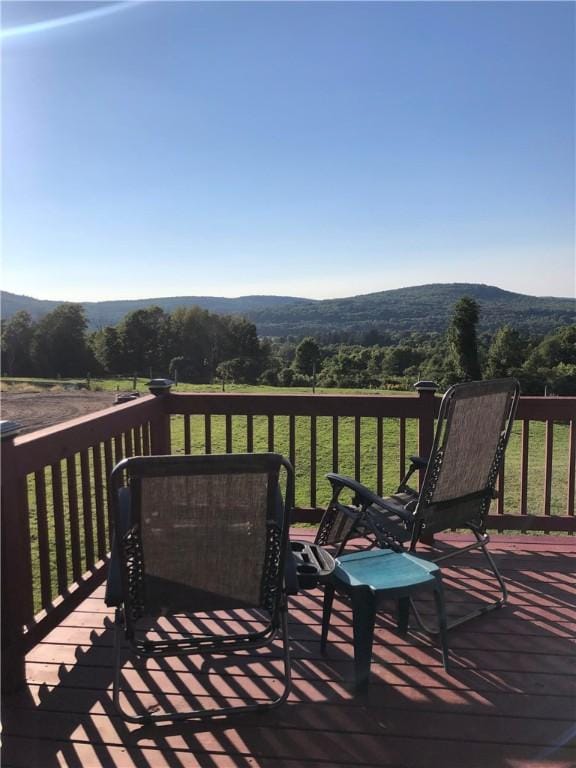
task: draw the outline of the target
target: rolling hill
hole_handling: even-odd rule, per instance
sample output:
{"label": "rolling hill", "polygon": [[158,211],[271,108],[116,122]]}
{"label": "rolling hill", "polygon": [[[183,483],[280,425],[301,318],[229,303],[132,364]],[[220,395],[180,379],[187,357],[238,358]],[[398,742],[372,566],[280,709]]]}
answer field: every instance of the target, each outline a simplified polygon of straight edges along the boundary
{"label": "rolling hill", "polygon": [[[169,312],[179,307],[197,306],[215,313],[241,315],[255,323],[261,336],[296,336],[313,335],[319,332],[348,330],[360,332],[374,328],[388,333],[402,334],[414,331],[443,332],[449,323],[455,302],[464,295],[474,298],[481,307],[480,330],[493,331],[505,323],[532,333],[546,333],[559,326],[576,322],[576,300],[569,298],[537,297],[506,291],[496,287],[480,284],[455,283],[416,286],[339,299],[315,300],[282,296],[247,296],[236,298],[189,296],[118,301],[84,302],[83,306],[91,329],[116,324],[129,312],[155,305]],[[19,310],[26,310],[35,320],[53,309],[61,302],[41,300],[2,291],[1,296],[1,316],[6,319]]]}

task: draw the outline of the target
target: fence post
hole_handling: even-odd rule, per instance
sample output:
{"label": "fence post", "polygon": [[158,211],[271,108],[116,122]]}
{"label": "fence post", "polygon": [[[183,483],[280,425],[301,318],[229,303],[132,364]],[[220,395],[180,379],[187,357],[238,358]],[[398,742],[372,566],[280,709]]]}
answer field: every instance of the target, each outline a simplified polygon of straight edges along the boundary
{"label": "fence post", "polygon": [[148,382],[150,393],[157,397],[157,417],[150,424],[151,453],[155,455],[167,455],[171,453],[171,436],[170,415],[166,410],[165,406],[170,393],[172,382],[167,379],[158,379]]}
{"label": "fence post", "polygon": [[[428,458],[431,452],[433,444],[435,430],[436,402],[435,394],[439,385],[432,381],[419,381],[414,386],[419,395],[422,406],[422,411],[419,421],[419,455],[424,458]],[[425,470],[420,470],[420,482],[423,482]]]}
{"label": "fence post", "polygon": [[[419,420],[419,446],[418,450],[420,456],[427,459],[431,454],[434,438],[435,431],[436,401],[435,394],[437,390],[437,384],[432,381],[418,381],[414,386],[419,395],[422,406],[422,410]],[[433,535],[426,535],[421,538],[422,542],[428,544],[433,544],[434,539]],[[422,488],[426,469],[419,469],[419,487]]]}
{"label": "fence post", "polygon": [[1,463],[2,475],[1,498],[1,589],[2,611],[1,625],[2,675],[2,690],[7,693],[15,692],[26,684],[25,665],[25,653],[23,639],[23,627],[33,619],[33,594],[26,478],[19,475],[17,464],[17,451],[14,442],[15,433],[2,439],[2,452]]}

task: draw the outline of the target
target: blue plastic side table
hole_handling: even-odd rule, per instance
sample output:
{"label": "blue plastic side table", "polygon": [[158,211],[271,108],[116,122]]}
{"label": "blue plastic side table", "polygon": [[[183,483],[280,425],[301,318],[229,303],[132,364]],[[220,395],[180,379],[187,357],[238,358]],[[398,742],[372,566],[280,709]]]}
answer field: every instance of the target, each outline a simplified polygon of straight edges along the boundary
{"label": "blue plastic side table", "polygon": [[333,600],[335,592],[347,594],[351,598],[353,615],[354,657],[356,687],[360,689],[368,684],[371,661],[374,627],[376,613],[383,600],[398,599],[398,628],[404,634],[408,628],[410,597],[421,591],[433,591],[438,615],[439,632],[444,668],[448,666],[447,624],[442,579],[439,566],[407,553],[381,549],[358,552],[342,556],[336,560],[336,566],[331,576],[326,580],[322,622],[321,651],[325,651]]}

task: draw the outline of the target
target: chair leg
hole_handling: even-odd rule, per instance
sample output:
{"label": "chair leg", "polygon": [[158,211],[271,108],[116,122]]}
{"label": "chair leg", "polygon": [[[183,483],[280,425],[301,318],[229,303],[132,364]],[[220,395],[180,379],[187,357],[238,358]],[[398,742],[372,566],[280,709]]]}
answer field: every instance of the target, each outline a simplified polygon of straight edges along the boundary
{"label": "chair leg", "polygon": [[439,575],[436,579],[434,594],[438,618],[438,630],[442,652],[443,665],[445,670],[448,671],[449,659],[448,641],[447,632],[448,628],[445,605],[443,584]]}
{"label": "chair leg", "polygon": [[404,636],[408,632],[410,608],[410,598],[402,598],[398,600],[397,613],[397,627],[400,634]]}
{"label": "chair leg", "polygon": [[114,661],[113,684],[113,702],[116,709],[123,717],[124,713],[120,704],[121,684],[121,641],[124,627],[123,612],[121,608],[117,607],[115,611],[114,632]]}
{"label": "chair leg", "polygon": [[325,586],[323,607],[322,626],[320,647],[321,653],[325,654],[326,650],[327,638],[335,590],[334,586],[328,582]]}
{"label": "chair leg", "polygon": [[[457,557],[462,554],[479,548],[488,562],[490,572],[499,585],[501,594],[494,602],[483,604],[462,616],[449,622],[446,627],[449,630],[501,607],[506,605],[508,597],[506,585],[487,546],[489,539],[488,534],[481,534],[472,528],[476,541],[466,546],[436,558],[432,562],[438,564]],[[423,620],[412,600],[412,606],[417,623],[427,634],[438,634],[439,630],[434,629]]]}
{"label": "chair leg", "polygon": [[354,648],[355,676],[355,685],[358,690],[364,689],[368,685],[370,671],[376,607],[376,601],[371,589],[355,589],[352,593]]}

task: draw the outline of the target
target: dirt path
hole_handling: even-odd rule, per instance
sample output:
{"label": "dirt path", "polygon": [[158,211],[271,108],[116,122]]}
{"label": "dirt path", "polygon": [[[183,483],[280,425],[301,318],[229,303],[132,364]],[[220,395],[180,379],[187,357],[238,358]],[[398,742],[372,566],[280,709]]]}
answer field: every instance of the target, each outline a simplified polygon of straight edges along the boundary
{"label": "dirt path", "polygon": [[83,415],[107,408],[114,404],[115,392],[33,392],[17,393],[3,392],[1,396],[1,418],[5,420],[18,421],[24,428],[21,432],[29,432],[66,421]]}

